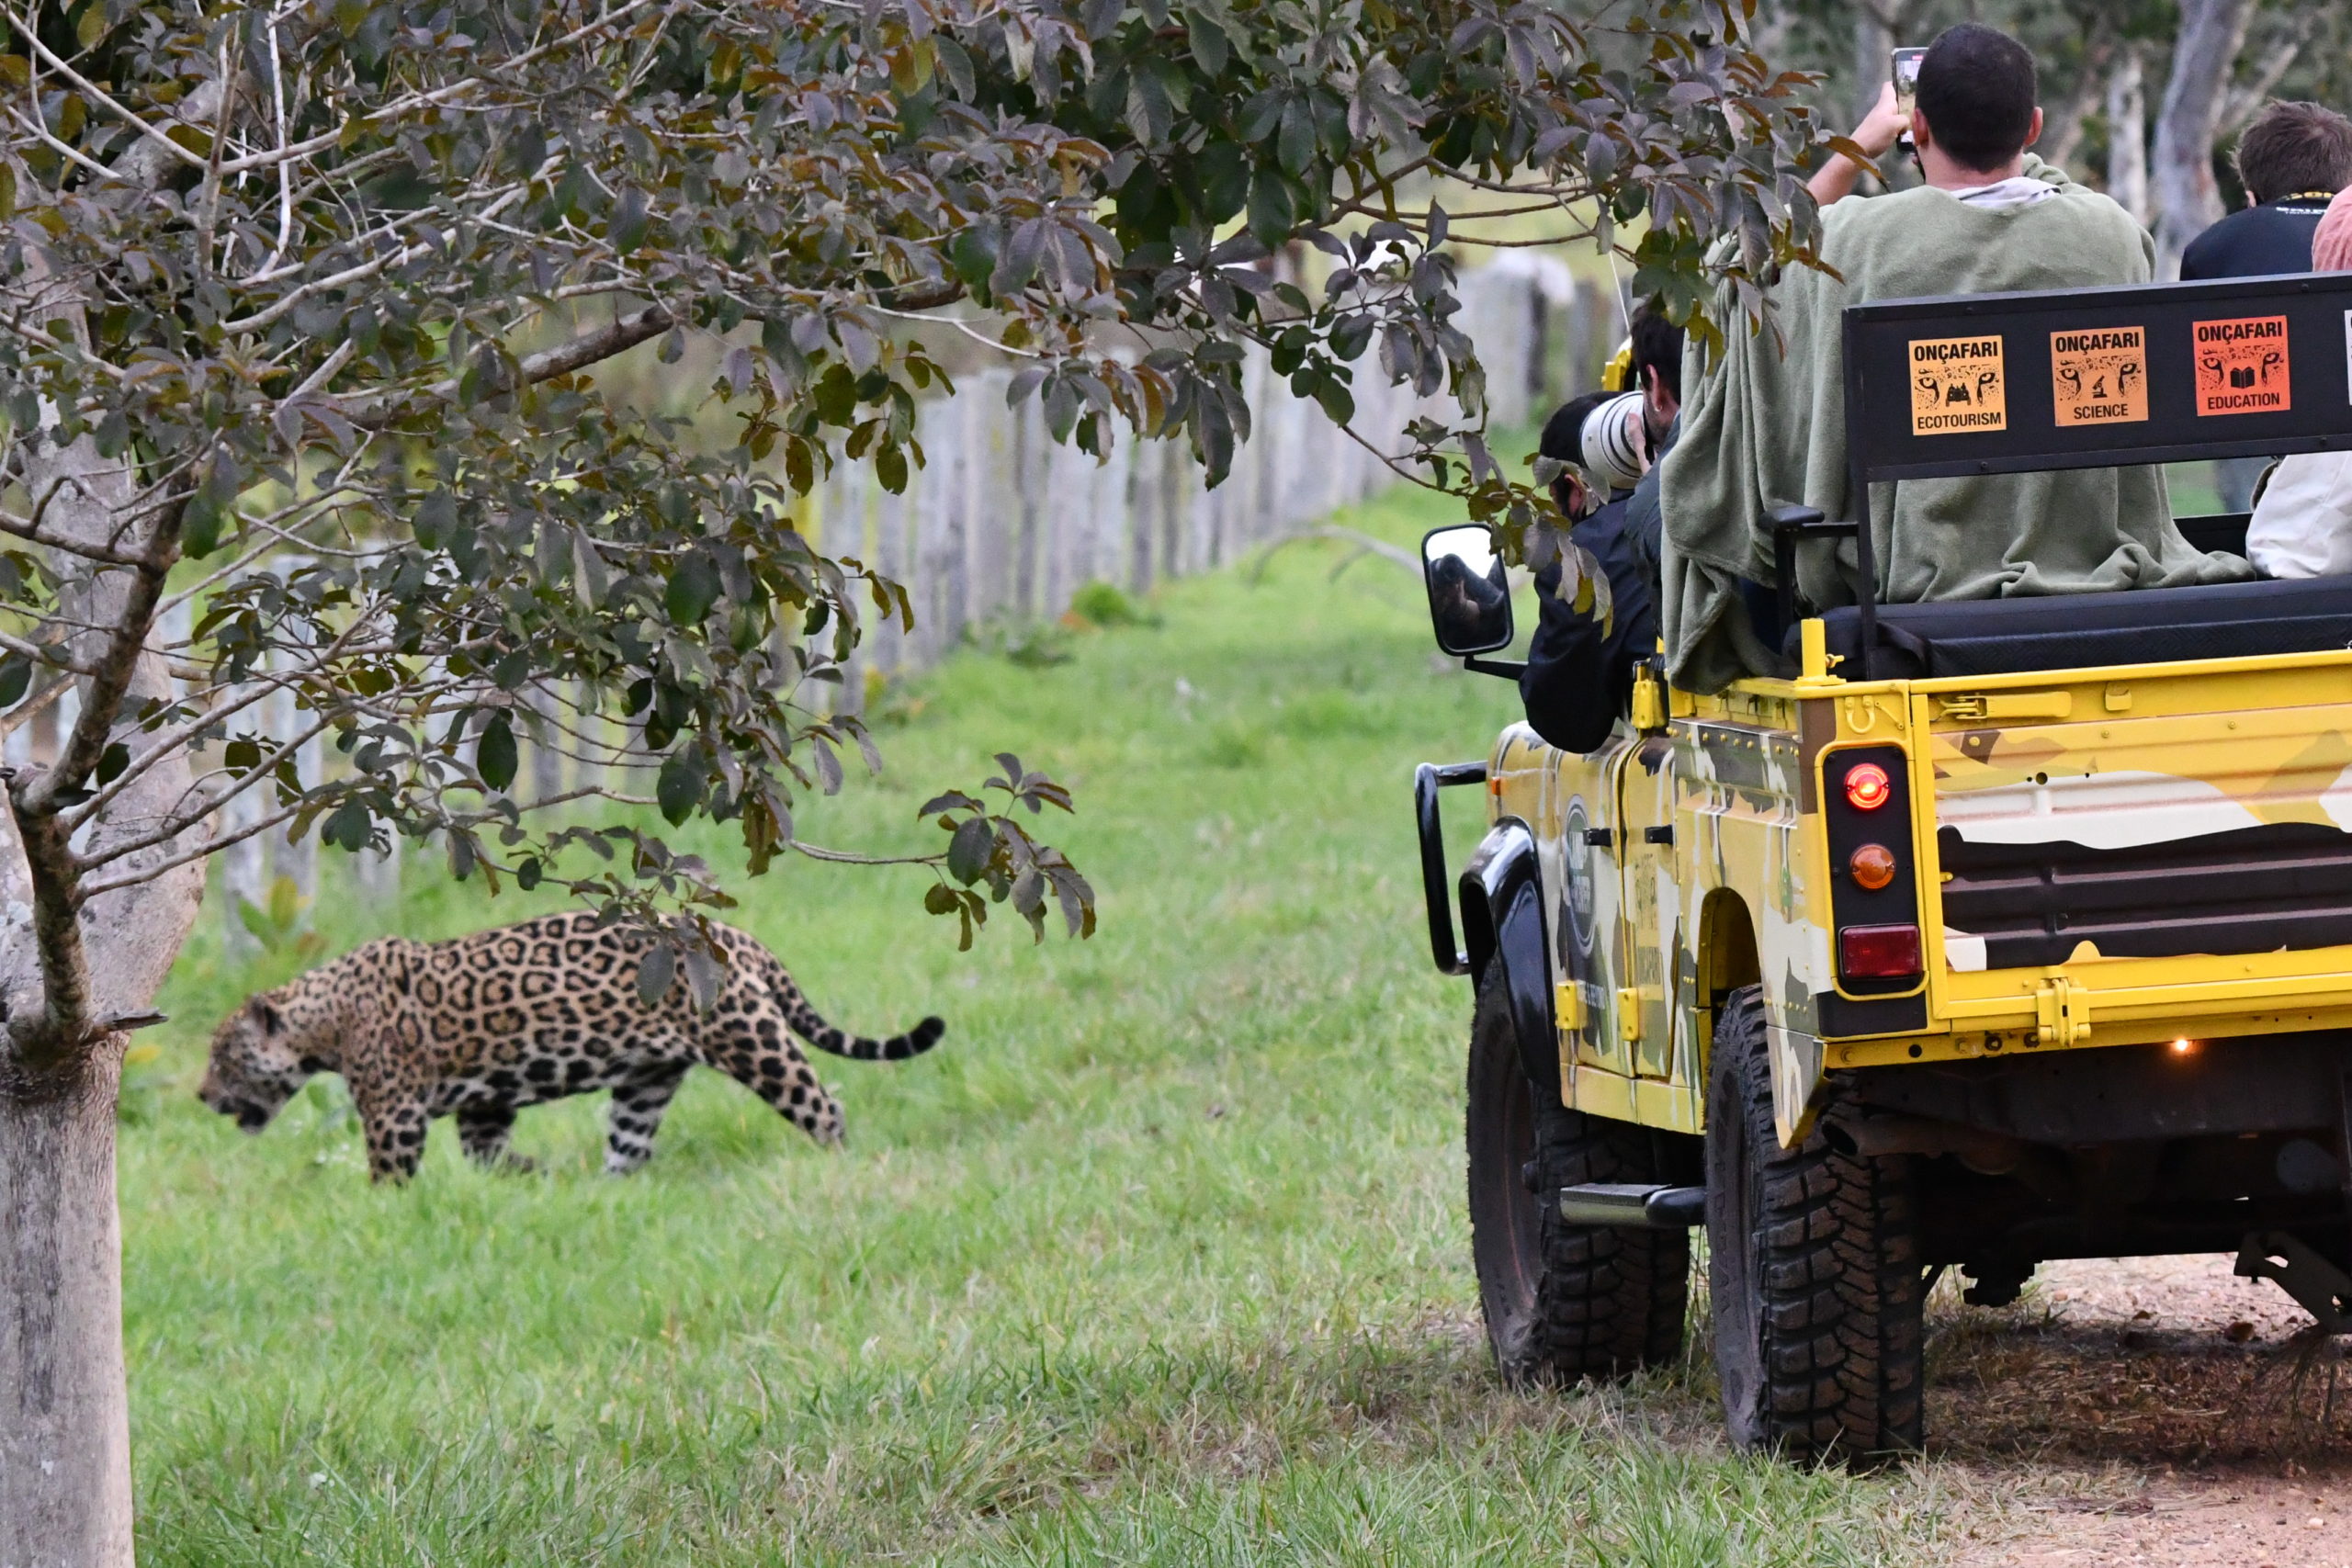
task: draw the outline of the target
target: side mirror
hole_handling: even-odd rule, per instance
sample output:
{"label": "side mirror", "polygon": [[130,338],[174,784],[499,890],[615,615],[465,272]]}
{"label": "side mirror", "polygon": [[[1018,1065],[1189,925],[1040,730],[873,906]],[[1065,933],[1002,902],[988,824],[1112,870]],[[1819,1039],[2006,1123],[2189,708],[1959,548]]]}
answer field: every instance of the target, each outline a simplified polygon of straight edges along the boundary
{"label": "side mirror", "polygon": [[1425,581],[1435,640],[1444,654],[1467,658],[1509,647],[1516,634],[1506,569],[1495,552],[1490,529],[1482,524],[1437,528],[1423,538],[1421,549]]}

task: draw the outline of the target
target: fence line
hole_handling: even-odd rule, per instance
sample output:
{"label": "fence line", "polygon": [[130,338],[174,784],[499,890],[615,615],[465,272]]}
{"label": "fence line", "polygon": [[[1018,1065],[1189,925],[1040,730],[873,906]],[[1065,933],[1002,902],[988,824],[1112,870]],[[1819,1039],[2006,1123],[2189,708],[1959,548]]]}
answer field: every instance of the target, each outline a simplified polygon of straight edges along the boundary
{"label": "fence line", "polygon": [[[1425,413],[1445,418],[1455,412],[1451,397],[1419,398],[1408,388],[1387,386],[1371,355],[1357,365],[1355,439],[1280,383],[1263,352],[1251,352],[1242,373],[1255,423],[1224,485],[1208,491],[1183,442],[1121,439],[1103,461],[1051,440],[1035,400],[1008,407],[1009,370],[966,376],[956,396],[927,404],[917,425],[927,458],[901,497],[883,493],[865,464],[840,463],[810,500],[812,532],[829,553],[851,556],[906,583],[916,615],[913,632],[874,626],[844,670],[839,705],[859,707],[871,671],[894,677],[927,668],[980,629],[1056,619],[1090,581],[1143,593],[1163,580],[1209,570],[1387,487],[1396,478],[1377,454],[1401,454],[1407,423]],[[1592,387],[1617,338],[1617,307],[1606,291],[1578,281],[1555,261],[1517,253],[1462,276],[1460,324],[1481,351],[1493,423],[1511,427],[1540,419],[1553,399]]]}
{"label": "fence line", "polygon": [[[901,495],[885,491],[864,463],[839,463],[812,496],[799,525],[827,555],[852,557],[905,585],[915,614],[910,631],[861,604],[864,637],[842,670],[836,710],[861,708],[870,674],[897,678],[930,666],[979,634],[1054,620],[1090,582],[1142,594],[1164,581],[1214,570],[1387,488],[1396,478],[1378,455],[1406,450],[1405,427],[1418,416],[1453,417],[1453,400],[1386,385],[1374,355],[1358,363],[1352,435],[1283,386],[1263,353],[1251,352],[1242,370],[1255,424],[1226,482],[1211,491],[1183,442],[1121,438],[1102,462],[1050,437],[1036,400],[1008,406],[1009,370],[966,376],[956,396],[926,404],[917,428],[928,459]],[[1501,262],[1462,275],[1458,324],[1479,347],[1493,424],[1523,427],[1566,392],[1591,389],[1621,331],[1616,302],[1551,260],[1509,252]],[[539,693],[515,716],[524,780],[536,799],[589,783],[594,772],[642,789],[641,757],[611,766],[563,755],[563,706],[577,732],[605,747],[631,739],[635,727],[610,715],[578,712],[584,692],[573,689],[558,703]],[[245,840],[221,854],[220,929],[232,958],[258,950],[240,906],[269,909],[273,885],[287,878],[305,902],[317,894],[320,866],[316,835],[291,845],[275,830]],[[348,887],[368,902],[398,897],[401,845],[356,856]],[[52,755],[60,719],[70,721],[70,695],[51,712],[7,734],[7,761]],[[259,819],[262,791],[246,791],[222,810],[224,827]],[[294,716],[290,693],[264,700],[265,728],[285,735]],[[337,761],[313,741],[297,764],[306,780]],[[259,570],[285,571],[295,558],[280,558]]]}

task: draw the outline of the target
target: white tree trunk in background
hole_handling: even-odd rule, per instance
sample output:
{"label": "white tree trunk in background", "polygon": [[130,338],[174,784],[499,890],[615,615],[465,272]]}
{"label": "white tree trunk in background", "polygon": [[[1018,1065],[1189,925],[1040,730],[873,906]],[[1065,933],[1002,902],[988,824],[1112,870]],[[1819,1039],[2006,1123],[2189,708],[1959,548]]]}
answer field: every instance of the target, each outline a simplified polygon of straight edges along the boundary
{"label": "white tree trunk in background", "polygon": [[1883,87],[1892,79],[1891,51],[1905,41],[1898,36],[1910,9],[1907,0],[1859,0],[1854,11],[1854,86],[1849,120],[1838,130],[1849,130],[1875,106]]}
{"label": "white tree trunk in background", "polygon": [[2115,62],[2119,49],[2112,18],[2102,13],[2085,41],[2078,66],[2072,72],[2073,82],[2064,96],[2045,104],[2046,118],[2043,133],[2035,149],[2046,161],[2072,174],[2083,137],[2086,119],[2099,98],[2103,78],[2111,85],[2110,62]]}
{"label": "white tree trunk in background", "polygon": [[2151,195],[2157,212],[2157,278],[2177,279],[2182,252],[2199,232],[2224,215],[2211,165],[2213,148],[2229,85],[2254,7],[2254,0],[2181,0],[2181,24],[2154,139]]}
{"label": "white tree trunk in background", "polygon": [[[116,1033],[57,1060],[28,1061],[17,1034],[0,1032],[0,1563],[9,1568],[128,1568],[133,1554],[126,1387],[120,1330],[120,1236],[115,1187],[115,1119],[124,1036]],[[79,915],[95,1020],[148,1008],[197,918],[205,876],[200,862],[91,901]],[[34,454],[26,464],[28,491],[53,495],[46,518],[77,540],[98,542],[116,531],[115,512],[131,498],[128,478],[87,444]],[[12,816],[0,808],[0,1004],[12,1021],[39,1020],[47,1003],[33,935],[35,877]],[[191,785],[191,767],[184,750],[153,767],[87,834],[93,845],[142,831]],[[119,620],[128,596],[119,572],[93,583],[85,561],[59,556],[61,609],[100,628]],[[127,707],[172,690],[161,660],[150,653],[139,662]],[[125,869],[171,858],[176,840],[119,863]]]}
{"label": "white tree trunk in background", "polygon": [[2108,129],[2107,193],[2144,227],[2150,219],[2143,59],[2138,44],[2124,46],[2108,80],[2105,108]]}

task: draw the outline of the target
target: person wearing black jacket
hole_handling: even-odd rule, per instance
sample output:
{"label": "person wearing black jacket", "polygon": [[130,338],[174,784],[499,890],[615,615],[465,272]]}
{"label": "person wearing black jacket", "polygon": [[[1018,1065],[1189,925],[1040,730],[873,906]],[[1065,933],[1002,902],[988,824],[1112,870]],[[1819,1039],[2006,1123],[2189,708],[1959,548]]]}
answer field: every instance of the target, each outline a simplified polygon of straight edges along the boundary
{"label": "person wearing black jacket", "polygon": [[[1595,558],[1610,581],[1614,611],[1608,627],[1558,597],[1561,570],[1556,563],[1536,575],[1539,617],[1519,687],[1529,724],[1546,743],[1573,752],[1590,752],[1607,742],[1617,718],[1629,713],[1636,666],[1657,651],[1659,533],[1658,471],[1654,459],[1631,490],[1620,490],[1593,510],[1577,481],[1566,476],[1554,482],[1554,496],[1564,515],[1575,520],[1571,537]],[[1655,457],[1662,457],[1678,434],[1681,333],[1646,309],[1633,320],[1634,371],[1643,396],[1643,434]],[[1584,423],[1611,398],[1603,392],[1576,399],[1555,413],[1544,428],[1539,448],[1544,457],[1585,463]]]}
{"label": "person wearing black jacket", "polygon": [[[1608,579],[1614,609],[1608,625],[1560,597],[1561,565],[1550,564],[1535,577],[1539,616],[1519,686],[1529,724],[1546,743],[1570,751],[1589,752],[1605,743],[1618,717],[1629,711],[1635,665],[1657,647],[1655,541],[1645,552],[1629,518],[1639,487],[1617,490],[1605,503],[1592,509],[1580,481],[1566,474],[1553,483],[1555,501],[1574,522],[1572,540],[1593,557]],[[1585,420],[1613,402],[1609,394],[1591,394],[1565,405],[1545,426],[1540,447],[1544,457],[1584,463],[1580,434]],[[1640,480],[1655,489],[1655,468]]]}
{"label": "person wearing black jacket", "polygon": [[2180,274],[2183,281],[2297,273],[2312,270],[2314,234],[2331,198],[2352,182],[2352,121],[2324,106],[2301,101],[2269,104],[2242,135],[2233,157],[2246,193],[2246,207],[2218,220],[2191,242],[2182,255]]}
{"label": "person wearing black jacket", "polygon": [[[2183,281],[2297,273],[2312,269],[2314,236],[2333,196],[2352,182],[2352,120],[2320,105],[2302,101],[2269,104],[2242,135],[2233,157],[2246,193],[2248,206],[2216,221],[2188,244],[2180,260]],[[2223,512],[2248,511],[2258,478],[2273,458],[2256,457],[2217,460],[2213,467]]]}

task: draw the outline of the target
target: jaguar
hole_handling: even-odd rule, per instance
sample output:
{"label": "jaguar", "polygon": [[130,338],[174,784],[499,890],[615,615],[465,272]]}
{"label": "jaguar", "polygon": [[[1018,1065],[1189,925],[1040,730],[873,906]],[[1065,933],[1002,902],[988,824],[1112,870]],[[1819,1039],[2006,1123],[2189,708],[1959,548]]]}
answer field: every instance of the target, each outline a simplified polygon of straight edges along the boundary
{"label": "jaguar", "polygon": [[901,1060],[931,1049],[945,1031],[936,1016],[886,1040],[850,1035],[819,1015],[770,950],[739,929],[712,926],[722,978],[713,1005],[700,1008],[682,976],[650,1006],[640,998],[638,976],[655,942],[649,933],[575,911],[433,943],[387,936],[245,1002],[217,1029],[198,1095],[209,1107],[258,1134],[314,1074],[337,1073],[345,1079],[364,1132],[371,1179],[402,1182],[416,1172],[431,1120],[454,1116],[463,1153],[486,1168],[529,1168],[509,1145],[519,1109],[605,1088],[612,1089],[604,1170],[624,1176],[645,1164],[665,1111],[692,1066],[709,1066],[732,1076],[820,1144],[838,1144],[845,1132],[841,1104],[822,1087],[792,1034],[828,1054],[861,1060]]}

